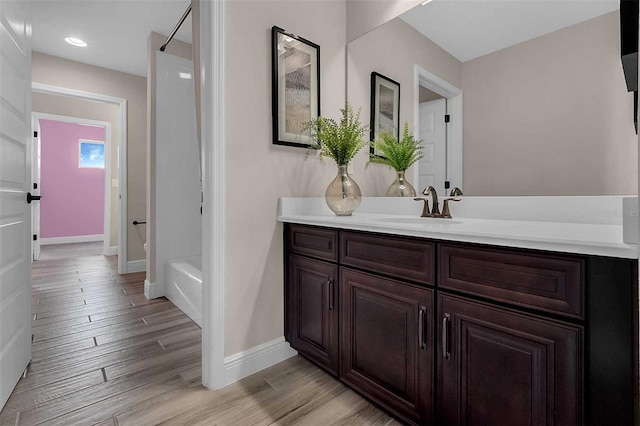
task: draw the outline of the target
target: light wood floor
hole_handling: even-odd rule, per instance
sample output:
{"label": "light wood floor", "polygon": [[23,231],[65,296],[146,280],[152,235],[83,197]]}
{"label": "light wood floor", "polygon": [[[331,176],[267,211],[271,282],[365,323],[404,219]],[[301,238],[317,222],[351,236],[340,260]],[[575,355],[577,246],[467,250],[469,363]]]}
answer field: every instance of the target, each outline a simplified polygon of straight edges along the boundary
{"label": "light wood floor", "polygon": [[21,379],[0,415],[0,425],[33,425],[37,424],[66,425],[154,425],[159,423],[182,425],[259,425],[278,424],[322,425],[329,424],[372,425],[398,424],[392,418],[301,357],[295,357],[217,391],[206,391],[201,384],[201,331],[191,320],[164,298],[148,301],[143,294],[144,273],[118,275],[116,257],[93,256],[35,261],[32,269],[33,359],[26,378]]}
{"label": "light wood floor", "polygon": [[72,243],[48,245],[42,245],[39,259],[40,261],[93,255],[101,255],[103,252],[103,242],[96,242]]}

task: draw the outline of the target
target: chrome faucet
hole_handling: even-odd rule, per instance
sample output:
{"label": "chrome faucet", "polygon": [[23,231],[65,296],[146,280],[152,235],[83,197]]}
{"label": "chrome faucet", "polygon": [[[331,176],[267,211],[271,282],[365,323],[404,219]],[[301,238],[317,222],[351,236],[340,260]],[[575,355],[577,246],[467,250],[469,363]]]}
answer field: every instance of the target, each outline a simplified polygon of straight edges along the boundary
{"label": "chrome faucet", "polygon": [[[423,195],[432,195],[432,208],[430,212],[429,207],[429,200],[426,198],[414,198],[415,201],[423,201],[424,203],[422,212],[420,217],[443,218],[448,219],[452,218],[450,213],[449,202],[452,201],[456,202],[462,200],[459,198],[448,198],[444,199],[443,204],[443,210],[440,214],[439,208],[439,204],[436,190],[433,186],[429,186],[423,190]],[[461,196],[461,191],[457,188],[455,188],[460,194]]]}

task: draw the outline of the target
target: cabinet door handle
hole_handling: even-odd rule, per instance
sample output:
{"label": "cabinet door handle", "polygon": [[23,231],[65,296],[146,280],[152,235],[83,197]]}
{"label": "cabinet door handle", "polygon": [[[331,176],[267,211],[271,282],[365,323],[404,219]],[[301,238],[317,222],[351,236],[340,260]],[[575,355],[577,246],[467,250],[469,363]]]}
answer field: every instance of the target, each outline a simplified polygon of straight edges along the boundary
{"label": "cabinet door handle", "polygon": [[426,306],[420,306],[418,320],[418,333],[419,347],[424,350],[427,346],[425,339],[425,331],[426,327],[425,323],[426,311]]}
{"label": "cabinet door handle", "polygon": [[333,311],[334,307],[334,280],[331,278],[328,279],[327,287],[328,299],[329,303],[328,304],[328,309]]}
{"label": "cabinet door handle", "polygon": [[444,360],[450,360],[450,354],[448,346],[449,336],[450,314],[445,313],[444,316],[442,326],[442,352]]}

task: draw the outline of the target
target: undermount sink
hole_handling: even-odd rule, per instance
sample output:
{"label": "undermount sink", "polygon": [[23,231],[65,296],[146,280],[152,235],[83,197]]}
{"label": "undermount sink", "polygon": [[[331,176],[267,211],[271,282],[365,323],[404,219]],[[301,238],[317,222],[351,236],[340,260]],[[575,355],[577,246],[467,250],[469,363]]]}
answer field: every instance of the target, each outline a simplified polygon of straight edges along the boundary
{"label": "undermount sink", "polygon": [[373,220],[386,223],[392,224],[415,225],[427,225],[431,224],[446,225],[450,225],[459,224],[463,222],[454,219],[436,218],[409,217],[386,217],[384,218],[378,218]]}

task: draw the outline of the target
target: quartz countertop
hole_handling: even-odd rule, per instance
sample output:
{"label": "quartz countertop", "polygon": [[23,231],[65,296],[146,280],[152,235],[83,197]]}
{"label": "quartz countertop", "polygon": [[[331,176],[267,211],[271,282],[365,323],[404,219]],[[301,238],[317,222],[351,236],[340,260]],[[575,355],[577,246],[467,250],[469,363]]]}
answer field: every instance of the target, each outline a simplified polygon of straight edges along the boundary
{"label": "quartz countertop", "polygon": [[278,221],[284,222],[415,237],[447,241],[464,242],[568,253],[634,259],[638,258],[638,245],[624,243],[622,226],[615,224],[600,224],[545,221],[474,218],[460,218],[446,219],[420,218],[419,215],[385,214],[355,211],[352,216],[342,217],[324,212],[313,213],[281,209]]}

